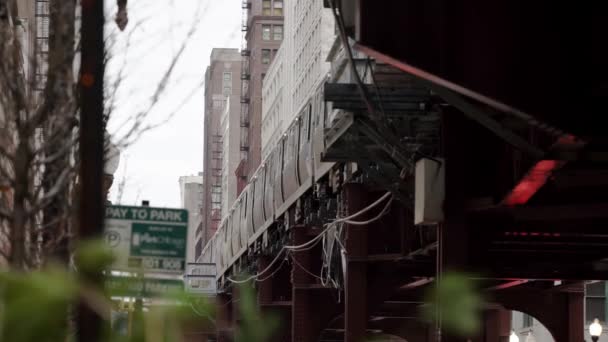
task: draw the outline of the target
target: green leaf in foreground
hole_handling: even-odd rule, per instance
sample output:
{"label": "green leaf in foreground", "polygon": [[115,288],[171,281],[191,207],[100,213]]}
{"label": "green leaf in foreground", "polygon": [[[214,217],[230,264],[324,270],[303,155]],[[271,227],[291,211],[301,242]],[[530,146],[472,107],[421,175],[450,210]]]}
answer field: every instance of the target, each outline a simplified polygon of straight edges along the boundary
{"label": "green leaf in foreground", "polygon": [[435,321],[440,313],[442,326],[445,331],[450,334],[462,336],[469,336],[474,335],[479,331],[481,323],[481,311],[483,301],[470,276],[462,273],[444,273],[438,287],[434,287],[427,295],[426,302],[432,304],[427,306],[424,312],[425,318],[431,321]]}

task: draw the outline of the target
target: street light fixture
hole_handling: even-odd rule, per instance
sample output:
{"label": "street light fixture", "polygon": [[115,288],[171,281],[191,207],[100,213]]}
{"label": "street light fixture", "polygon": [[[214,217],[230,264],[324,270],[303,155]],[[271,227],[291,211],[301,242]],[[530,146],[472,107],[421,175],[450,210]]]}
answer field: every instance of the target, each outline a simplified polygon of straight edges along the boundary
{"label": "street light fixture", "polygon": [[515,332],[516,331],[512,331],[509,337],[509,342],[519,342],[519,338]]}
{"label": "street light fixture", "polygon": [[530,331],[526,337],[525,342],[536,342],[536,341],[531,331]]}
{"label": "street light fixture", "polygon": [[603,328],[598,319],[596,317],[593,322],[589,327],[589,331],[593,342],[597,342],[599,338],[599,337],[602,333]]}

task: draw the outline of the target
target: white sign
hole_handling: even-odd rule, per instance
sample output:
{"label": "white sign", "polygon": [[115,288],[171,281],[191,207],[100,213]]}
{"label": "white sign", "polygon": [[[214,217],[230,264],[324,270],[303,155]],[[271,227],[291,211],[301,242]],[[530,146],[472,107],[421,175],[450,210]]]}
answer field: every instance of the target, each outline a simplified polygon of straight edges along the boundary
{"label": "white sign", "polygon": [[213,295],[217,294],[217,285],[216,281],[217,269],[216,264],[212,263],[188,263],[186,267],[186,273],[185,278],[186,288],[188,292],[200,294]]}
{"label": "white sign", "polygon": [[122,270],[170,273],[183,273],[185,266],[188,224],[188,214],[187,210],[162,208],[115,206],[108,206],[106,210],[105,231],[105,240],[114,253],[116,258],[113,268],[117,270]]}

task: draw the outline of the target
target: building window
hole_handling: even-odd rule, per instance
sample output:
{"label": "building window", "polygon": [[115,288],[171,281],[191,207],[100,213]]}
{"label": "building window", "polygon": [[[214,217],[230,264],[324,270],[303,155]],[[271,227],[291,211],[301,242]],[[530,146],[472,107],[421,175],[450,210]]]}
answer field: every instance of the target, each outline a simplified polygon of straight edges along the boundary
{"label": "building window", "polygon": [[595,282],[597,283],[587,284],[586,288],[585,318],[587,323],[592,322],[596,318],[605,323],[606,317],[606,289],[605,282]]}
{"label": "building window", "polygon": [[274,25],[273,28],[273,39],[279,41],[283,39],[283,25]]}
{"label": "building window", "polygon": [[271,38],[271,25],[262,25],[262,39],[266,41],[270,40]]}
{"label": "building window", "polygon": [[225,104],[225,100],[214,100],[213,103],[213,108],[216,109],[223,109]]}
{"label": "building window", "polygon": [[232,80],[231,72],[224,72],[223,75],[223,81],[226,82],[231,82]]}
{"label": "building window", "polygon": [[223,95],[226,96],[230,96],[232,92],[232,87],[230,86],[224,86],[223,91]]}
{"label": "building window", "polygon": [[523,313],[523,322],[522,326],[525,328],[532,327],[533,325],[533,318],[532,316],[525,313]]}
{"label": "building window", "polygon": [[265,15],[270,15],[272,14],[271,9],[271,0],[263,0],[262,5],[263,3],[263,9],[262,14]]}
{"label": "building window", "polygon": [[283,0],[274,0],[273,7],[273,15],[278,16],[282,16],[283,14]]}
{"label": "building window", "polygon": [[195,247],[195,260],[199,258],[202,253],[202,239],[199,239],[196,244]]}
{"label": "building window", "polygon": [[262,64],[270,64],[271,56],[271,50],[269,49],[262,49],[262,56],[261,60]]}

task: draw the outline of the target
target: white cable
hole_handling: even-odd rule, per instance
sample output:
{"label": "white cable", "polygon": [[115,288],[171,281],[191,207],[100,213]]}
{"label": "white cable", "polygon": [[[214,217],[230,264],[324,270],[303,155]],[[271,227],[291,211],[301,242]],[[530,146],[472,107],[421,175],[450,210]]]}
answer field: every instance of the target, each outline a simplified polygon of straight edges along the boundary
{"label": "white cable", "polygon": [[195,313],[199,316],[205,318],[209,319],[214,325],[216,321],[208,314],[202,314],[196,309],[192,303],[189,303],[190,307],[193,311]]}
{"label": "white cable", "polygon": [[333,222],[331,223],[326,224],[323,226],[328,226],[321,233],[312,239],[307,242],[300,245],[289,245],[283,246],[284,249],[289,250],[303,250],[316,242],[321,239],[326,232],[330,229]]}
{"label": "white cable", "polygon": [[[295,252],[308,250],[312,249],[316,245],[335,224],[344,222],[355,225],[365,225],[378,219],[385,215],[392,202],[392,197],[379,215],[372,219],[364,222],[352,221],[351,220],[369,211],[391,195],[388,191],[387,193],[365,208],[356,213],[349,216],[337,219],[324,225],[325,229],[315,237],[307,242],[300,245],[289,245],[283,246],[273,261],[269,264],[267,268],[257,274],[242,280],[236,280],[226,276],[227,281],[238,284],[246,283],[252,280],[259,281],[259,277],[268,272],[273,265],[281,256],[284,251],[293,251]],[[346,250],[341,242],[340,243],[342,249]],[[275,270],[272,275],[279,271]],[[328,271],[328,277],[331,277]]]}
{"label": "white cable", "polygon": [[324,226],[328,226],[321,233],[314,238],[307,242],[303,244],[294,246],[284,246],[283,248],[290,250],[295,250],[305,248],[320,239],[334,224],[347,221],[355,218],[367,212],[372,209],[387,198],[391,196],[391,192],[387,192],[387,193],[371,204],[365,208],[356,213],[346,217],[338,218],[330,223],[325,224]]}
{"label": "white cable", "polygon": [[283,265],[289,256],[289,254],[286,255],[286,256],[279,265],[271,274],[266,277],[262,279],[257,278],[256,281],[258,282],[262,282],[273,277],[279,271],[280,271]]}
{"label": "white cable", "polygon": [[300,264],[293,255],[289,255],[294,263],[300,267],[304,272],[316,278],[321,280],[322,282],[322,278],[315,274],[310,271]]}
{"label": "white cable", "polygon": [[270,269],[274,264],[281,256],[285,250],[281,249],[273,261],[269,264],[267,268],[255,275],[249,277],[243,280],[238,280],[232,279],[228,276],[227,278],[230,282],[238,284],[246,283],[252,280],[255,280],[262,275],[270,270]]}
{"label": "white cable", "polygon": [[346,217],[341,218],[337,218],[333,223],[337,223],[342,222],[346,220],[350,220],[355,218],[367,212],[372,209],[391,195],[391,194],[392,193],[388,192],[387,193],[371,204],[367,207],[356,213]]}
{"label": "white cable", "polygon": [[346,220],[342,222],[352,225],[366,225],[374,222],[380,219],[387,214],[390,210],[392,202],[392,198],[377,216],[369,220],[365,221],[358,221]]}

